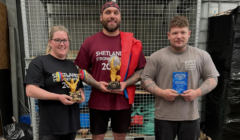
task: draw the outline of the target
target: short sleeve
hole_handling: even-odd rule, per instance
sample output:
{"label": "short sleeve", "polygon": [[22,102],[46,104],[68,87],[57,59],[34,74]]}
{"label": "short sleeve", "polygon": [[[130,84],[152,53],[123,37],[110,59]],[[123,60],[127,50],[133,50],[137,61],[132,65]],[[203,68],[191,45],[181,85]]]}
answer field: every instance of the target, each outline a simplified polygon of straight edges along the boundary
{"label": "short sleeve", "polygon": [[139,57],[138,64],[136,70],[138,70],[144,68],[146,64],[146,58],[144,56],[142,51],[141,50]]}
{"label": "short sleeve", "polygon": [[45,83],[45,79],[43,67],[43,63],[40,59],[36,58],[32,60],[28,68],[27,73],[25,77],[24,83],[25,85],[27,84],[38,85],[42,87],[44,87]]}
{"label": "short sleeve", "polygon": [[203,66],[202,71],[202,76],[203,80],[205,80],[209,78],[214,78],[219,76],[219,74],[213,62],[211,57],[210,56],[207,52],[204,52],[204,56],[203,59],[204,57],[202,68]]}
{"label": "short sleeve", "polygon": [[87,39],[82,45],[79,52],[78,53],[78,54],[74,62],[79,68],[84,69],[88,71],[89,71],[89,68],[91,60],[89,55],[89,51],[90,47]]}
{"label": "short sleeve", "polygon": [[156,76],[157,68],[157,64],[151,55],[148,59],[143,71],[142,75],[141,76],[142,79],[150,79],[154,80]]}

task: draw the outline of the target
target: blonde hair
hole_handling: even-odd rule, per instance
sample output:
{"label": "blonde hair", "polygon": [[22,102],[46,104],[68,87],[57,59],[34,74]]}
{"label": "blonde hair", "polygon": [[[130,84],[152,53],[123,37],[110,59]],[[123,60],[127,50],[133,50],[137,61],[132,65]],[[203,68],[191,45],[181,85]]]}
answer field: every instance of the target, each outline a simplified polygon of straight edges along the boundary
{"label": "blonde hair", "polygon": [[184,28],[182,27],[187,27],[189,30],[189,24],[188,19],[184,16],[176,16],[172,18],[169,24],[169,30],[170,32],[171,28],[175,27]]}
{"label": "blonde hair", "polygon": [[[63,26],[53,26],[49,31],[49,40],[52,40],[55,32],[59,31],[63,31],[67,33],[68,39],[70,42],[70,38],[68,30]],[[49,43],[48,44],[46,50],[46,54],[49,54],[51,50],[51,47]]]}

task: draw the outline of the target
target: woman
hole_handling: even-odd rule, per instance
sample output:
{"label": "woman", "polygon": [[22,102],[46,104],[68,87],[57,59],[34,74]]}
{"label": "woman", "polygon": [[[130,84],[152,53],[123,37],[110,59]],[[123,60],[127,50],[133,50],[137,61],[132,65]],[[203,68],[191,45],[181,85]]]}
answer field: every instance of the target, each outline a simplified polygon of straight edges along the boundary
{"label": "woman", "polygon": [[82,103],[85,99],[82,81],[79,81],[77,88],[81,92],[82,100],[78,101],[71,101],[72,98],[69,95],[70,90],[68,86],[65,82],[58,82],[56,74],[57,71],[60,71],[69,82],[71,78],[72,79],[77,80],[78,76],[78,71],[75,65],[72,61],[66,59],[67,53],[69,49],[69,35],[67,30],[62,26],[55,26],[50,29],[49,36],[47,51],[49,54],[42,56],[37,57],[30,63],[24,83],[26,84],[26,92],[27,96],[39,99],[38,100],[39,110],[40,123],[39,121],[39,140],[74,140],[76,136],[76,132],[80,129],[79,108],[79,103]]}

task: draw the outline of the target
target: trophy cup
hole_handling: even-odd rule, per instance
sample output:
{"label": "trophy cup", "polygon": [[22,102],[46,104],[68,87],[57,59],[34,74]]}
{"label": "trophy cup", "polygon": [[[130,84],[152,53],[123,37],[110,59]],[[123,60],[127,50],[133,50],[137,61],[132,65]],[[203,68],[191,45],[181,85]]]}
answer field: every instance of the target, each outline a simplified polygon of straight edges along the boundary
{"label": "trophy cup", "polygon": [[110,75],[111,81],[108,82],[108,86],[107,89],[121,89],[120,83],[120,79],[121,79],[120,75],[117,75],[117,71],[120,70],[121,65],[120,58],[118,56],[114,55],[115,56],[111,56],[108,60],[108,64],[110,65]]}
{"label": "trophy cup", "polygon": [[56,72],[57,79],[57,83],[58,82],[66,81],[64,82],[69,86],[70,90],[69,94],[72,98],[71,102],[72,101],[77,101],[82,100],[81,93],[80,91],[76,91],[76,88],[79,80],[80,74],[78,74],[78,78],[74,84],[74,79],[70,79],[70,83],[65,79],[64,75],[60,72]]}

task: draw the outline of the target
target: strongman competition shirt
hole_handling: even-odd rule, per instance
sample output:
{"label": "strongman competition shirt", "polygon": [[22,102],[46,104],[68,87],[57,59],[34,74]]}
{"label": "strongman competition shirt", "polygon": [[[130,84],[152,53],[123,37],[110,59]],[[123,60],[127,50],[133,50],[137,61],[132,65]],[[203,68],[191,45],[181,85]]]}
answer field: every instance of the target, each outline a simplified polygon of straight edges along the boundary
{"label": "strongman competition shirt", "polygon": [[[120,35],[116,36],[109,36],[105,35],[102,31],[90,37],[85,40],[81,47],[78,55],[75,61],[75,64],[79,66],[82,69],[84,69],[88,71],[93,77],[96,81],[103,81],[107,82],[110,81],[110,67],[108,63],[108,58],[113,55],[117,55],[120,59],[121,57],[121,40]],[[89,104],[89,108],[103,110],[117,110],[126,109],[131,107],[131,104],[128,103],[128,99],[123,96],[125,95],[121,95],[112,93],[104,93],[92,87],[92,91],[90,97]],[[146,60],[142,52],[141,52],[139,57],[138,64],[136,70],[141,69],[145,66],[146,62]],[[119,70],[118,73],[116,74],[119,74]]]}
{"label": "strongman competition shirt", "polygon": [[[61,60],[54,57],[50,55],[43,55],[45,56],[40,56],[33,59],[29,66],[25,79],[24,83],[26,84],[37,85],[41,88],[47,91],[58,94],[65,94],[69,95],[70,90],[68,86],[65,82],[56,82],[56,72],[60,70],[68,82],[70,79],[74,79],[74,83],[77,79],[78,75],[78,71],[75,65],[72,61],[68,60]],[[79,108],[79,104],[77,103],[70,105],[64,105],[61,101],[55,100],[42,100],[38,99],[39,113],[40,120],[39,125],[39,134],[65,134],[75,132],[80,129]],[[83,85],[80,79],[76,89],[83,88]]]}

